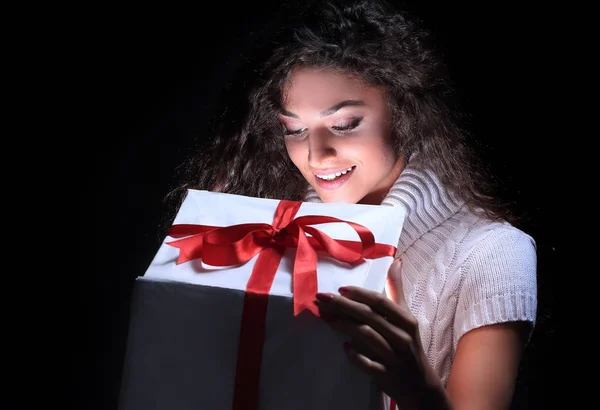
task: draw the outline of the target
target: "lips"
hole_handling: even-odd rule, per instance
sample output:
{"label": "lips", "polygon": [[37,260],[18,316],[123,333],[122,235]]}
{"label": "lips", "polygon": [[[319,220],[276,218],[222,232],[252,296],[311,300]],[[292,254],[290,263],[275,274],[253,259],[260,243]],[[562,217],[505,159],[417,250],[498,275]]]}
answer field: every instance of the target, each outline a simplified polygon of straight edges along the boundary
{"label": "lips", "polygon": [[[332,180],[325,180],[316,176],[315,177],[317,185],[321,188],[327,190],[334,190],[339,188],[347,182],[353,174],[357,166],[352,166],[351,170],[340,176]],[[328,172],[322,174],[328,174],[330,175],[336,172]],[[347,171],[345,169],[337,172]]]}

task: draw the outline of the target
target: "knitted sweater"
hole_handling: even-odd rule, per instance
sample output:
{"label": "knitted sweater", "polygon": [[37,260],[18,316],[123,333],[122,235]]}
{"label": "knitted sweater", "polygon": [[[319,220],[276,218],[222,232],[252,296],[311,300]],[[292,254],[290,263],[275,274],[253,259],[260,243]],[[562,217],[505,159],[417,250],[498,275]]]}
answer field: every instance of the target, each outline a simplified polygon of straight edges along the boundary
{"label": "knitted sweater", "polygon": [[[405,298],[411,312],[418,320],[422,345],[432,367],[446,385],[458,342],[465,333],[481,326],[510,321],[528,321],[535,325],[537,302],[537,284],[536,279],[537,257],[534,239],[508,223],[493,222],[471,212],[462,200],[452,197],[433,173],[418,166],[411,161],[391,188],[381,205],[405,207],[407,213],[398,245],[396,257],[402,257],[402,284]],[[304,199],[308,202],[322,202],[311,187]]]}

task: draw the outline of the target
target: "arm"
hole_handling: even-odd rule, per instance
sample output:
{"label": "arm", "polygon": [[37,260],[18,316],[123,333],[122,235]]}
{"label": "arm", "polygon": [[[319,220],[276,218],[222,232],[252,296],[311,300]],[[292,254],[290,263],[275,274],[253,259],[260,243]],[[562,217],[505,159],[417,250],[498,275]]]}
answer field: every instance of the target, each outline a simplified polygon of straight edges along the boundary
{"label": "arm", "polygon": [[525,322],[511,322],[480,327],[465,333],[458,343],[456,352],[446,388],[448,397],[452,403],[452,408],[459,410],[485,410],[510,409],[516,379],[522,354],[531,325]]}
{"label": "arm", "polygon": [[460,288],[454,326],[455,352],[446,387],[454,407],[458,409],[506,409],[510,408],[522,354],[532,330],[536,307],[536,249],[532,239],[515,229],[497,229],[487,239],[480,242],[473,249],[467,263],[463,266],[464,280]]}

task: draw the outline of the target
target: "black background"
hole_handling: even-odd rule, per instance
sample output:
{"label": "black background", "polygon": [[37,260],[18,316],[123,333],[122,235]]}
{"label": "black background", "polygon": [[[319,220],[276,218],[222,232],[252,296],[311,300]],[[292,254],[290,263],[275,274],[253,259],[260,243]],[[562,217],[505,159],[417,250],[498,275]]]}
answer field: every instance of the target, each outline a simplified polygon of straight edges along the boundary
{"label": "black background", "polygon": [[[102,133],[93,143],[95,182],[86,187],[95,211],[93,225],[96,241],[93,254],[94,274],[82,278],[80,290],[81,319],[77,321],[73,358],[74,409],[116,409],[120,374],[126,339],[129,299],[133,279],[145,271],[159,245],[158,222],[164,210],[162,200],[167,191],[176,181],[176,168],[188,154],[194,139],[209,134],[208,122],[218,111],[223,89],[235,78],[236,70],[251,51],[251,47],[269,33],[278,16],[268,1],[250,3],[198,5],[192,9],[158,6],[154,8],[100,10],[88,47],[93,53],[87,85],[92,88],[91,102],[100,116],[90,127]],[[540,318],[526,355],[519,383],[518,398],[522,408],[546,408],[549,404],[550,357],[554,332],[552,316],[552,279],[559,251],[551,224],[555,211],[547,187],[552,175],[553,158],[548,149],[547,108],[549,104],[546,88],[547,54],[550,32],[542,23],[544,11],[520,4],[480,2],[444,2],[428,0],[415,2],[411,6],[434,32],[454,76],[465,110],[472,114],[471,132],[482,141],[493,169],[505,185],[505,193],[527,217],[522,227],[537,240],[539,255]],[[21,408],[29,408],[25,397]]]}

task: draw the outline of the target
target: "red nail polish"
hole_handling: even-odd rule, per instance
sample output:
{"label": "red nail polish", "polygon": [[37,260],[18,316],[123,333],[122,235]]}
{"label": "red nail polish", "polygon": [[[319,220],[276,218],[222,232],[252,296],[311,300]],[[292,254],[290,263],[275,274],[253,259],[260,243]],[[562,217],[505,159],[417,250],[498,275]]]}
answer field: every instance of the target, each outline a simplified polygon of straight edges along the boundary
{"label": "red nail polish", "polygon": [[329,293],[317,293],[316,296],[317,299],[321,301],[329,301],[333,299],[333,295]]}
{"label": "red nail polish", "polygon": [[342,294],[343,294],[349,291],[350,290],[346,287],[340,287],[338,290],[339,293]]}

